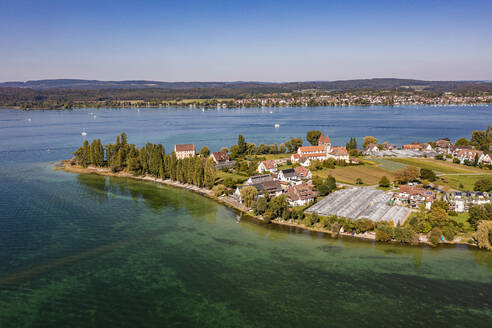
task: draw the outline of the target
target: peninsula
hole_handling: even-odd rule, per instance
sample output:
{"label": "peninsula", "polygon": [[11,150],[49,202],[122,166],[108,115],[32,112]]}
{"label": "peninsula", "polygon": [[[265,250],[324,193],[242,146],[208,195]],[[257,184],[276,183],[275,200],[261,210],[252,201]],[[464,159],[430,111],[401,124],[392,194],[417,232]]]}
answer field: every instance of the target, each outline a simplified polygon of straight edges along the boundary
{"label": "peninsula", "polygon": [[[74,154],[74,158],[63,162],[63,168],[70,172],[118,176],[155,182],[187,189],[214,199],[266,223],[285,225],[323,232],[336,236],[342,235],[385,242],[397,242],[407,244],[419,244],[462,243],[492,250],[490,235],[492,228],[492,161],[488,152],[480,149],[490,149],[492,135],[490,126],[486,131],[475,131],[470,141],[461,139],[453,143],[445,138],[432,142],[403,145],[401,149],[386,143],[381,144],[373,137],[367,135],[362,143],[363,150],[358,149],[356,139],[351,137],[345,146],[333,146],[329,137],[320,131],[308,131],[306,137],[311,146],[303,146],[302,138],[294,138],[278,145],[251,144],[239,135],[237,144],[213,153],[205,146],[197,153],[193,144],[176,145],[171,153],[167,154],[162,145],[148,143],[141,148],[128,143],[126,133],[117,136],[114,144],[102,145],[100,140],[86,141]],[[441,174],[442,171],[459,172],[465,177],[458,187],[451,179]],[[359,174],[353,182],[345,177],[352,173]],[[397,171],[385,167],[389,162],[398,166]],[[473,174],[472,180],[465,180],[469,173]],[[388,154],[383,161],[380,154]],[[379,177],[373,182],[376,171]]]}

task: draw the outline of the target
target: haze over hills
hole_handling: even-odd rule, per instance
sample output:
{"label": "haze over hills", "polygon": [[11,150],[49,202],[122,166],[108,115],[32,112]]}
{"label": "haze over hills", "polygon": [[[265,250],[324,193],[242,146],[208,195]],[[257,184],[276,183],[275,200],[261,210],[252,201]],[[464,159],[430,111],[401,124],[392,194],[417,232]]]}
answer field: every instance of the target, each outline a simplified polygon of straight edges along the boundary
{"label": "haze over hills", "polygon": [[364,79],[329,81],[276,82],[237,81],[233,82],[167,82],[142,80],[110,81],[75,79],[56,79],[36,80],[21,82],[6,82],[0,83],[0,87],[27,88],[36,90],[59,89],[84,90],[111,89],[150,89],[154,88],[163,89],[178,90],[204,88],[212,89],[216,88],[221,89],[242,89],[246,91],[251,90],[268,92],[275,91],[290,91],[310,89],[341,91],[371,89],[381,90],[418,87],[422,89],[434,91],[451,91],[470,88],[477,89],[483,91],[492,91],[492,82],[482,81],[429,81],[410,79],[382,78],[375,78],[373,79]]}

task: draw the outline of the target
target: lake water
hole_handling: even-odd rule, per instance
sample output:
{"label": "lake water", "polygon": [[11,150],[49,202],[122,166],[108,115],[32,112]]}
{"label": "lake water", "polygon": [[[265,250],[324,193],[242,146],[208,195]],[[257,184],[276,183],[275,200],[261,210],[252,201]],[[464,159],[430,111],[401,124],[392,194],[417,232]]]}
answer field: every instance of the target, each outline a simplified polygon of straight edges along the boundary
{"label": "lake water", "polygon": [[170,150],[174,143],[194,143],[215,150],[235,144],[238,132],[244,134],[247,141],[271,143],[304,136],[307,130],[318,129],[328,133],[335,145],[343,145],[351,136],[358,137],[360,143],[364,135],[373,135],[382,141],[398,144],[414,141],[428,141],[443,137],[470,137],[472,130],[485,129],[492,121],[492,106],[468,107],[369,107],[270,109],[216,110],[207,111],[183,109],[88,109],[69,111],[30,111],[0,110],[0,327],[273,327],[346,327],[413,327],[436,325],[467,327],[490,327],[492,323],[492,253],[464,247],[406,247],[330,238],[320,234],[246,221],[237,224],[235,212],[197,194],[150,183],[89,175],[79,175],[53,170],[53,162],[67,158],[84,140],[80,133],[86,130],[88,139],[101,138],[104,143],[113,142],[115,135],[125,130],[131,143],[158,142]]}

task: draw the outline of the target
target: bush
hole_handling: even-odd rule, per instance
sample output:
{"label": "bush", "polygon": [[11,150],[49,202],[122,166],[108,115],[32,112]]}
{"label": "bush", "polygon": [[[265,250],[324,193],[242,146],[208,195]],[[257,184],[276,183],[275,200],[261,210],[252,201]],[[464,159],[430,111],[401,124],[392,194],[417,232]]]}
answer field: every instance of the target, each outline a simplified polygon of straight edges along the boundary
{"label": "bush", "polygon": [[479,221],[477,230],[473,236],[477,241],[480,248],[484,248],[490,250],[492,250],[492,221],[486,220],[488,221]]}
{"label": "bush", "polygon": [[437,178],[436,174],[431,170],[429,169],[422,168],[420,171],[420,177],[423,179],[428,180],[432,182],[436,180]]}
{"label": "bush", "polygon": [[338,235],[340,231],[341,226],[340,225],[338,222],[335,222],[331,224],[331,231],[336,234]]}
{"label": "bush", "polygon": [[460,164],[461,163],[459,159],[458,158],[454,158],[453,161],[453,163],[458,164]]}
{"label": "bush", "polygon": [[445,157],[441,154],[439,154],[434,157],[436,160],[443,160],[444,158]]}
{"label": "bush", "polygon": [[269,223],[270,223],[272,219],[273,221],[274,216],[273,212],[268,210],[264,213],[263,217],[264,221],[264,222],[268,224]]}
{"label": "bush", "polygon": [[431,243],[435,245],[439,244],[441,241],[442,232],[439,228],[435,227],[431,230],[429,241],[430,240]]}
{"label": "bush", "polygon": [[361,178],[357,178],[356,180],[356,184],[360,185],[364,183],[363,182]]}
{"label": "bush", "polygon": [[407,226],[403,227],[397,227],[394,232],[395,234],[395,239],[400,242],[403,243],[414,243],[416,238],[416,234],[414,230],[410,227]]}
{"label": "bush", "polygon": [[391,237],[385,232],[380,230],[376,230],[376,241],[384,242],[388,242],[391,241]]}
{"label": "bush", "polygon": [[477,180],[474,185],[474,191],[476,191],[487,192],[492,191],[492,178],[484,178]]}
{"label": "bush", "polygon": [[385,188],[390,186],[390,182],[388,178],[386,176],[382,176],[381,180],[379,181],[379,185],[380,187],[384,187]]}
{"label": "bush", "polygon": [[215,196],[218,197],[224,194],[226,187],[224,185],[220,184],[213,187],[212,190],[213,191]]}
{"label": "bush", "polygon": [[447,227],[443,227],[442,232],[446,240],[450,241],[454,240],[456,233],[453,227],[449,226],[445,226]]}

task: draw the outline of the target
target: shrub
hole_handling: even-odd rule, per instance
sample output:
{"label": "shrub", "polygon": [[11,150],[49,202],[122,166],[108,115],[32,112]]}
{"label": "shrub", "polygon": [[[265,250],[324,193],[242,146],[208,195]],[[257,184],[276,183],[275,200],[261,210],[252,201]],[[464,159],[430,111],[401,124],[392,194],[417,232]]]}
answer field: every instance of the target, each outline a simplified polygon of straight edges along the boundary
{"label": "shrub", "polygon": [[431,231],[429,240],[430,240],[431,243],[435,245],[439,244],[441,240],[442,233],[440,229],[436,227],[434,227]]}
{"label": "shrub", "polygon": [[361,178],[357,178],[356,180],[356,184],[360,184],[359,185],[363,184],[363,182]]}
{"label": "shrub", "polygon": [[380,230],[376,230],[376,241],[384,242],[388,242],[391,241],[391,237],[385,232]]}
{"label": "shrub", "polygon": [[450,241],[454,240],[456,233],[453,227],[449,226],[445,226],[444,228],[443,226],[442,232],[446,240]]}
{"label": "shrub", "polygon": [[213,187],[212,190],[213,191],[215,196],[218,197],[224,194],[226,187],[224,185],[220,184]]}
{"label": "shrub", "polygon": [[268,223],[272,222],[271,221],[274,217],[274,215],[272,211],[267,210],[264,214],[263,216],[264,222],[268,224]]}
{"label": "shrub", "polygon": [[443,160],[444,158],[445,157],[441,154],[439,154],[434,157],[436,160]]}
{"label": "shrub", "polygon": [[480,248],[484,248],[490,250],[492,250],[492,221],[488,220],[484,221],[479,221],[477,230],[473,236],[477,241]]}
{"label": "shrub", "polygon": [[340,231],[341,226],[340,225],[338,222],[335,222],[331,224],[331,231],[336,234],[338,235]]}
{"label": "shrub", "polygon": [[459,159],[458,158],[454,158],[453,161],[453,163],[458,164],[460,164],[461,163]]}
{"label": "shrub", "polygon": [[379,182],[379,186],[382,187],[388,187],[390,186],[390,182],[388,178],[386,176],[382,176],[381,180]]}
{"label": "shrub", "polygon": [[416,234],[414,230],[410,227],[407,226],[403,227],[397,227],[394,232],[395,234],[395,239],[400,242],[403,243],[413,243],[415,242]]}
{"label": "shrub", "polygon": [[476,191],[487,192],[492,191],[492,178],[484,178],[477,180],[474,185],[474,190]]}

